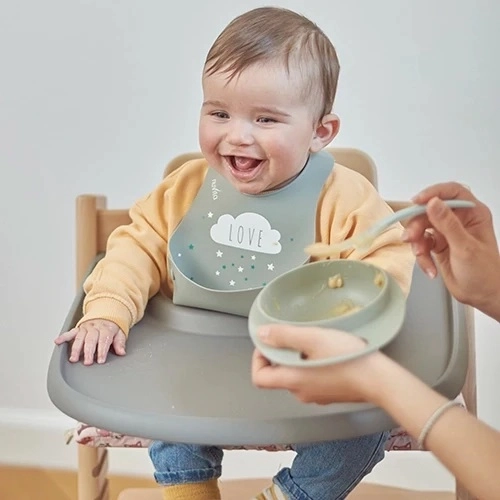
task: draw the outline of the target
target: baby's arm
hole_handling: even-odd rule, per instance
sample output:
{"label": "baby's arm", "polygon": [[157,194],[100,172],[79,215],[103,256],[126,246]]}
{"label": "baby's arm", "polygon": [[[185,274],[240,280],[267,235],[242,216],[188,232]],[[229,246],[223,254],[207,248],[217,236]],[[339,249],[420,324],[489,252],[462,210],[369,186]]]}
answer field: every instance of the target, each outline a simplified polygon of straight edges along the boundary
{"label": "baby's arm", "polygon": [[124,355],[126,339],[130,328],[142,318],[148,299],[158,292],[161,283],[166,281],[168,228],[165,213],[165,189],[160,188],[137,203],[130,211],[131,223],[118,228],[110,235],[107,246],[106,256],[100,261],[84,283],[85,298],[82,318],[73,329],[60,335],[55,341],[57,345],[67,342],[73,342],[71,350],[70,362],[78,362],[83,352],[84,364],[91,365],[96,357],[99,363],[104,363],[111,346],[117,355]]}
{"label": "baby's arm", "polygon": [[82,318],[74,329],[59,336],[55,343],[74,342],[69,360],[78,361],[83,351],[85,364],[92,364],[97,353],[98,362],[104,362],[111,345],[118,355],[125,355],[125,344],[130,328],[142,318],[149,299],[161,290],[168,295],[172,290],[172,283],[168,276],[167,263],[168,242],[172,231],[177,227],[194,200],[206,174],[207,165],[205,160],[192,160],[168,176],[153,192],[135,204],[130,211],[131,223],[116,229],[109,237],[105,256],[97,265],[84,284],[85,298]]}
{"label": "baby's arm", "polygon": [[167,209],[164,205],[164,191],[159,189],[137,203],[130,210],[131,223],[117,228],[109,237],[105,257],[97,263],[95,268],[85,281],[83,286],[86,295],[83,307],[83,316],[77,326],[89,320],[104,319],[114,322],[127,336],[131,327],[141,319],[149,299],[159,291],[161,284],[167,280],[167,260],[168,232]]}

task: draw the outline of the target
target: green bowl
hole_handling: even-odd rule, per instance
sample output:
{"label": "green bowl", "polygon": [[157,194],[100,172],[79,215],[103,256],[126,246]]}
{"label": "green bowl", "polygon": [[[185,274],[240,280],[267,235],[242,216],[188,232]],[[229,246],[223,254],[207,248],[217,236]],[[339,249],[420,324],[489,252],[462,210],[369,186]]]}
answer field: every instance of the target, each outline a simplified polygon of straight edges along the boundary
{"label": "green bowl", "polygon": [[[393,278],[383,270],[365,262],[342,259],[321,261],[304,265],[281,275],[267,284],[255,299],[249,314],[249,331],[253,342],[270,361],[281,364],[295,366],[322,366],[352,359],[381,348],[393,339],[401,329],[404,320],[406,299],[400,288]],[[261,325],[279,323],[303,326],[317,326],[346,331],[362,337],[366,342],[366,349],[344,356],[314,360],[302,359],[300,353],[286,349],[277,349],[263,344],[256,334]]]}

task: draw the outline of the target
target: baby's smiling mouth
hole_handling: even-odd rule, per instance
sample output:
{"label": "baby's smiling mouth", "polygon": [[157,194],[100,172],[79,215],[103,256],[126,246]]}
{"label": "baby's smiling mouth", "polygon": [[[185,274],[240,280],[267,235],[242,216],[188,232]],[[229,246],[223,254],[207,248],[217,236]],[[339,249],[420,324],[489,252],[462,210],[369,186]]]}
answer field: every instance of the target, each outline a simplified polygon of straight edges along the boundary
{"label": "baby's smiling mouth", "polygon": [[227,156],[226,158],[231,166],[236,170],[242,172],[249,172],[257,167],[261,164],[262,160],[248,157],[238,156]]}

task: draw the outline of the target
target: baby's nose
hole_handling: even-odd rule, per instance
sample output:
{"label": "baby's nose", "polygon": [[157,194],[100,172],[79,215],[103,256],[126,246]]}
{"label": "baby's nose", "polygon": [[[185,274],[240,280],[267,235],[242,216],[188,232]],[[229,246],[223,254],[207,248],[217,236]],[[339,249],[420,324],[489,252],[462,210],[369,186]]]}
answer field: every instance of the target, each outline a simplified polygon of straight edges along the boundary
{"label": "baby's nose", "polygon": [[253,128],[251,124],[245,122],[239,121],[233,121],[230,125],[228,130],[226,139],[230,144],[238,146],[242,145],[246,145],[250,144],[254,142],[253,132]]}

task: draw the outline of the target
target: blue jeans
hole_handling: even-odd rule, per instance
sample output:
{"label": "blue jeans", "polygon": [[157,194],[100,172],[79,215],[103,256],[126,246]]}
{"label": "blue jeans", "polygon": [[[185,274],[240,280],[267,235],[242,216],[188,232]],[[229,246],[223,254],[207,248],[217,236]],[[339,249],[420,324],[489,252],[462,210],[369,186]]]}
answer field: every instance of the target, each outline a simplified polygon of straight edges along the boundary
{"label": "blue jeans", "polygon": [[[279,471],[273,480],[290,500],[343,500],[384,456],[384,445],[389,433],[383,432],[347,440],[295,445],[293,447],[297,454],[290,468],[284,468]],[[160,442],[153,442],[148,451],[155,469],[155,480],[162,485],[200,482],[220,477],[223,452],[220,447]]]}

